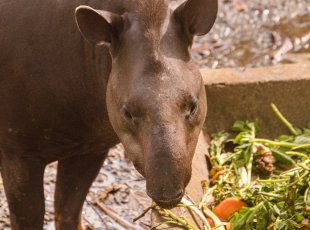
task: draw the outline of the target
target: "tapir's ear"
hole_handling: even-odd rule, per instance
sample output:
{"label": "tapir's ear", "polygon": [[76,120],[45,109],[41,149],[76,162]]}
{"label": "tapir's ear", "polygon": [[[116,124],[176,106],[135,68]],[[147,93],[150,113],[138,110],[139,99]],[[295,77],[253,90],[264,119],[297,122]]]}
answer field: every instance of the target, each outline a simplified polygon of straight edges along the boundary
{"label": "tapir's ear", "polygon": [[181,20],[187,31],[192,35],[204,35],[210,31],[215,21],[217,13],[218,7],[218,0],[188,0],[182,4],[176,9],[174,13],[177,18]]}
{"label": "tapir's ear", "polygon": [[112,42],[113,38],[120,29],[122,25],[122,16],[106,11],[96,10],[90,7],[86,6],[80,6],[76,8],[75,15],[76,23],[81,33],[85,39],[96,44],[101,43],[109,44]]}

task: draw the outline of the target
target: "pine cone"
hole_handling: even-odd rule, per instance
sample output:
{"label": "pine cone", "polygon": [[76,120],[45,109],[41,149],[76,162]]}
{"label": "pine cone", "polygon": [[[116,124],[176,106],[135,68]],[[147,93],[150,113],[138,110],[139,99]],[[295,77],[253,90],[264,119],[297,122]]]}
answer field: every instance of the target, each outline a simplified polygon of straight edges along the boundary
{"label": "pine cone", "polygon": [[270,149],[262,145],[260,146],[259,146],[255,155],[255,160],[256,166],[261,172],[266,173],[271,173],[275,168],[276,159],[274,158]]}

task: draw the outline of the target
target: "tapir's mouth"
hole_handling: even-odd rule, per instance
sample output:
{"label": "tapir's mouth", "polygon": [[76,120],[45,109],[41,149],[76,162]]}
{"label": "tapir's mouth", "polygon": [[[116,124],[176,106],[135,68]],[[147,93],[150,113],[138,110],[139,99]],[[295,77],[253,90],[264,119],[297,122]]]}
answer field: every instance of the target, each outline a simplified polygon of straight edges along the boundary
{"label": "tapir's mouth", "polygon": [[158,205],[162,208],[167,209],[171,209],[177,206],[181,200],[184,195],[184,193],[181,193],[178,197],[170,199],[159,199],[153,198],[153,199],[157,205]]}
{"label": "tapir's mouth", "polygon": [[165,201],[161,200],[159,201],[155,201],[157,205],[158,204],[161,208],[167,209],[171,209],[177,206],[181,200],[183,196],[180,196],[182,197],[176,199]]}

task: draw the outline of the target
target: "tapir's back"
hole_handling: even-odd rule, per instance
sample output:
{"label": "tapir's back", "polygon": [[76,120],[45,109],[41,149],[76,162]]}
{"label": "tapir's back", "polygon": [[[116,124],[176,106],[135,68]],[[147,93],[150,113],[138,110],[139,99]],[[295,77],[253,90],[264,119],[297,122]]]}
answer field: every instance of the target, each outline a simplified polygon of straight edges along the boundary
{"label": "tapir's back", "polygon": [[[1,107],[0,120],[0,149],[18,143],[24,144],[26,148],[32,148],[36,151],[48,147],[60,142],[66,147],[86,140],[95,141],[104,139],[107,146],[115,140],[114,134],[109,141],[106,135],[111,135],[112,130],[108,121],[105,105],[105,94],[107,77],[110,70],[110,58],[106,48],[99,48],[84,42],[75,24],[74,17],[75,7],[81,4],[89,4],[88,1],[81,0],[63,1],[50,0],[40,1],[30,1],[20,0],[14,1],[0,0],[0,93],[0,103]],[[101,1],[92,1],[93,7],[100,7]]]}

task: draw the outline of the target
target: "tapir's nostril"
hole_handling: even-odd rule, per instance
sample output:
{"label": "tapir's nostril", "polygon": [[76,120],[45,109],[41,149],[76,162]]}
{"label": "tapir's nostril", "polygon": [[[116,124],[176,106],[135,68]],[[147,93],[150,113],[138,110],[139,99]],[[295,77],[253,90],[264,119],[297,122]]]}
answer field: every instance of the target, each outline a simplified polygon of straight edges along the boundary
{"label": "tapir's nostril", "polygon": [[153,196],[153,199],[160,201],[166,202],[178,200],[182,198],[183,194],[183,189],[179,189],[181,190],[176,190],[175,192],[171,192],[161,193],[163,194]]}
{"label": "tapir's nostril", "polygon": [[180,191],[176,192],[175,199],[179,199],[182,195],[183,197],[183,190],[178,190]]}

